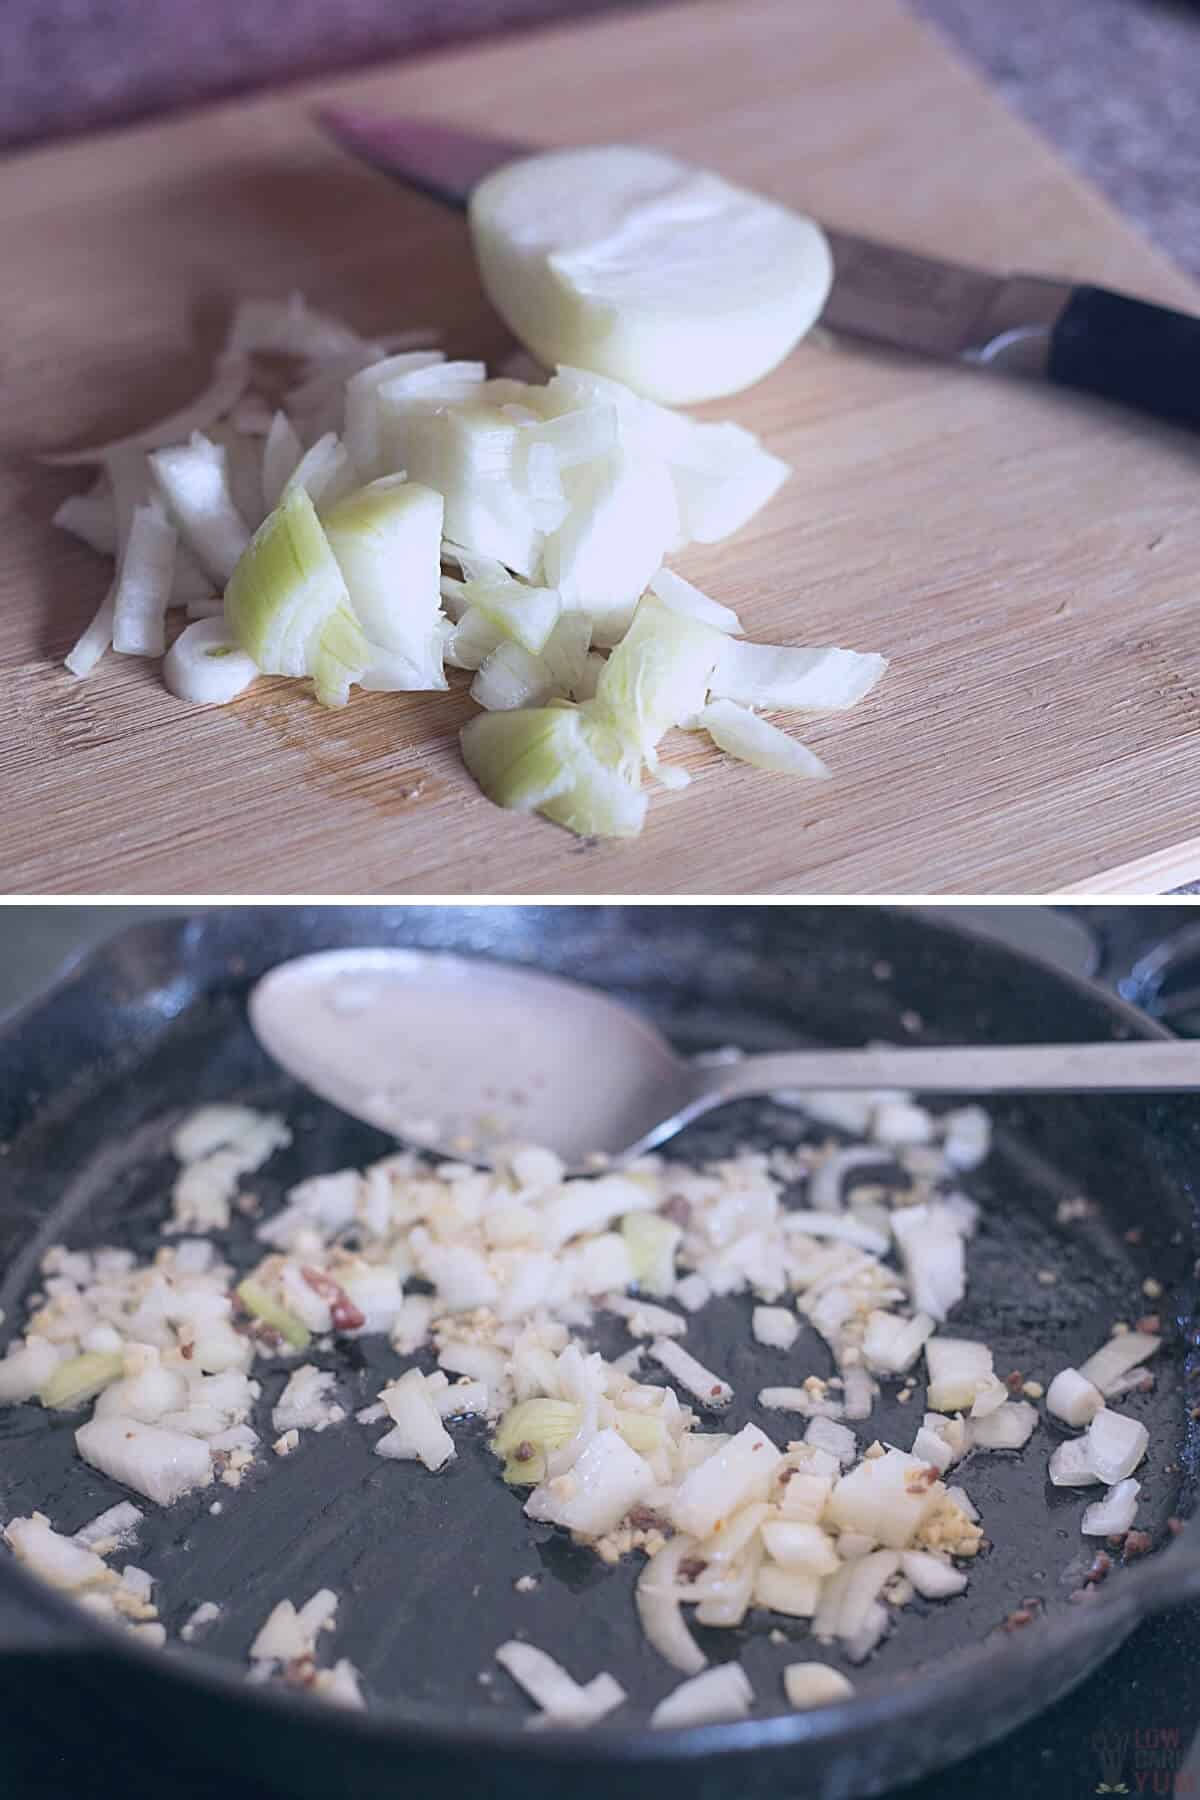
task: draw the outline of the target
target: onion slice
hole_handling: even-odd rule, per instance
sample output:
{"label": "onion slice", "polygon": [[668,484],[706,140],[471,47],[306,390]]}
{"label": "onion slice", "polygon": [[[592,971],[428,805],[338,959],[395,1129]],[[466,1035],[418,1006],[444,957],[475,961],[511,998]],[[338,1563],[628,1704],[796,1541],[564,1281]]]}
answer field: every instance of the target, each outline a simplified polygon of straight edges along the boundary
{"label": "onion slice", "polygon": [[163,671],[167,686],[180,699],[193,704],[226,704],[246,690],[261,672],[251,656],[239,648],[222,616],[213,616],[188,625],[175,641],[165,659]]}

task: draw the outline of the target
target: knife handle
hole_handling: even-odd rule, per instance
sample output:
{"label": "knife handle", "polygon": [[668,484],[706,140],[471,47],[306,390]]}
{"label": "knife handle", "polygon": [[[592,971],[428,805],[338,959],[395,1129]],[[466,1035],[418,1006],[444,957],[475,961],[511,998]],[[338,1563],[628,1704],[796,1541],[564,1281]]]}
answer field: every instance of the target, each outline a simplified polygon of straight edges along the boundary
{"label": "knife handle", "polygon": [[1083,390],[1195,429],[1200,429],[1200,319],[1110,290],[1091,286],[1075,287],[1051,332],[1047,372],[1049,379],[1063,386]]}

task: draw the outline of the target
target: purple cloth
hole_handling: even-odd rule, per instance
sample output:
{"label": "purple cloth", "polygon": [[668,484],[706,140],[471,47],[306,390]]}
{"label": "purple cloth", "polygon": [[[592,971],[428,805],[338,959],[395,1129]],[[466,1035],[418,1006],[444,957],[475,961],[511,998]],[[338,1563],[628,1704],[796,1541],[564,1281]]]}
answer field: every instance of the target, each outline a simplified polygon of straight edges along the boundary
{"label": "purple cloth", "polygon": [[0,147],[125,121],[278,82],[346,70],[378,59],[499,30],[606,10],[619,0],[0,0]]}

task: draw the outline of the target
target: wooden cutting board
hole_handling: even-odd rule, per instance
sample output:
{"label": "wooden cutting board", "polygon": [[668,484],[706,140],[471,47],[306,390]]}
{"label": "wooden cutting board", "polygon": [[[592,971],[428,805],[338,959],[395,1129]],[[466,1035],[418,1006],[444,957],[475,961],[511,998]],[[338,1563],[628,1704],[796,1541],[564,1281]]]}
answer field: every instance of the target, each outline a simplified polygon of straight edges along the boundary
{"label": "wooden cutting board", "polygon": [[300,290],[369,333],[440,323],[452,354],[499,354],[506,344],[477,287],[462,220],[341,159],[312,125],[314,100],[335,96],[559,143],[625,138],[664,145],[840,224],[979,263],[1095,278],[1194,308],[1199,296],[891,0],[709,0],[533,34],[10,159],[0,167],[0,382],[0,882],[6,892],[642,894],[703,892],[877,894],[1159,890],[1200,873],[1200,525],[1197,441],[1088,402],[894,356],[810,344],[752,392],[704,410],[746,423],[796,467],[784,494],[734,541],[679,558],[681,571],[739,610],[752,636],[884,651],[894,662],[885,683],[860,710],[805,732],[836,773],[823,785],[756,773],[681,738],[677,755],[697,776],[689,791],[655,793],[640,841],[586,846],[546,823],[499,813],[476,793],[457,759],[456,731],[472,709],[466,696],[357,696],[342,714],[323,712],[297,683],[264,682],[229,709],[191,710],[170,699],[154,665],[111,655],[81,684],[60,663],[106,588],[107,567],[49,526],[75,475],[34,466],[31,452],[112,435],[162,413],[201,385],[233,296]]}

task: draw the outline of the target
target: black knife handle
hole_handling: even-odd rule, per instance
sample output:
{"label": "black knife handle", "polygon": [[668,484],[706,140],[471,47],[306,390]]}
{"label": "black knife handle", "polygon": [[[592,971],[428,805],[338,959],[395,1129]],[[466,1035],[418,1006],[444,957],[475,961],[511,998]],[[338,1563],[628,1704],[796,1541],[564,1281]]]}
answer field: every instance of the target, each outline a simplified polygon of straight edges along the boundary
{"label": "black knife handle", "polygon": [[1051,332],[1047,374],[1052,381],[1067,387],[1084,390],[1174,422],[1200,430],[1200,319],[1113,291],[1091,286],[1076,286]]}

